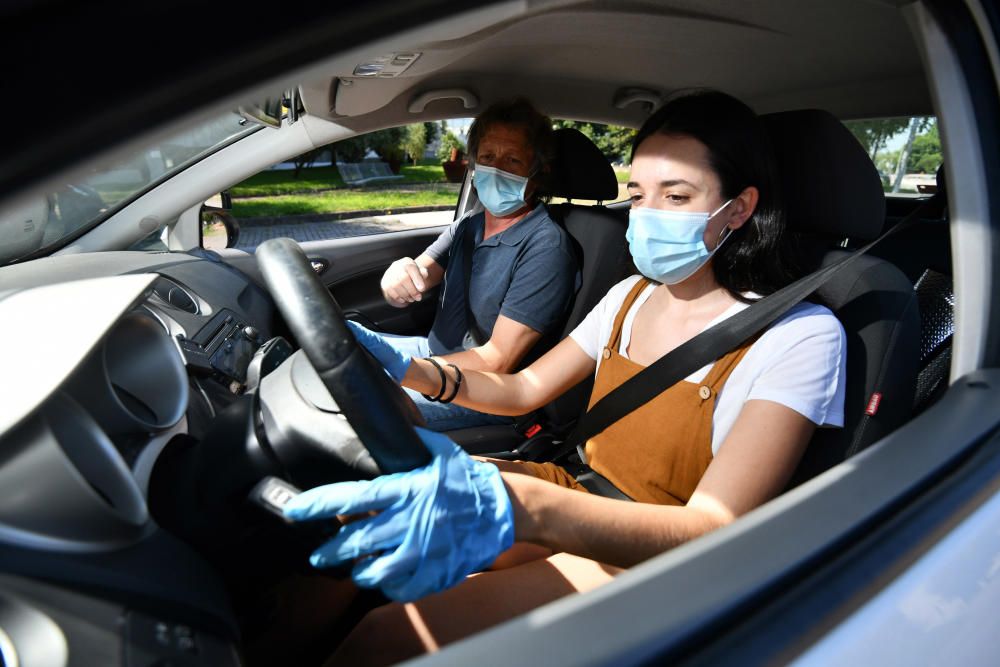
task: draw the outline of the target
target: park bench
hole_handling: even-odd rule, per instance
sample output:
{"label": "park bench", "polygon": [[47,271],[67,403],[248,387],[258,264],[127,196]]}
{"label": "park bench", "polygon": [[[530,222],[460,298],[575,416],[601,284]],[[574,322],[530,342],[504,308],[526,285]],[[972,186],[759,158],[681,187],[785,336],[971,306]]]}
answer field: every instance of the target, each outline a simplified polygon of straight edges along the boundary
{"label": "park bench", "polygon": [[336,162],[336,166],[341,177],[345,184],[352,185],[360,185],[375,181],[400,179],[404,176],[397,174],[393,174],[388,164],[384,162],[372,160],[354,163]]}

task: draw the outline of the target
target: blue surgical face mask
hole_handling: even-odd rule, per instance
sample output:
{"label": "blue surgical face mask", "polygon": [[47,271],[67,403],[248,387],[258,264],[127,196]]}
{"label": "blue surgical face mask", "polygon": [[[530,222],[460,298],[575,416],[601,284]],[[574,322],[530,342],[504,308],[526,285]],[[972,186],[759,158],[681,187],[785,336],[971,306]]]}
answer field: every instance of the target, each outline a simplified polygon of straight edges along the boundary
{"label": "blue surgical face mask", "polygon": [[488,211],[499,218],[510,214],[525,206],[526,202],[524,197],[529,178],[520,176],[492,167],[476,164],[474,170],[474,183],[480,200]]}
{"label": "blue surgical face mask", "polygon": [[679,283],[691,276],[706,263],[731,233],[732,228],[719,242],[713,250],[709,251],[704,242],[704,236],[709,220],[723,210],[733,200],[729,200],[712,213],[663,210],[645,207],[630,209],[626,236],[635,265],[644,276],[662,283],[670,285]]}

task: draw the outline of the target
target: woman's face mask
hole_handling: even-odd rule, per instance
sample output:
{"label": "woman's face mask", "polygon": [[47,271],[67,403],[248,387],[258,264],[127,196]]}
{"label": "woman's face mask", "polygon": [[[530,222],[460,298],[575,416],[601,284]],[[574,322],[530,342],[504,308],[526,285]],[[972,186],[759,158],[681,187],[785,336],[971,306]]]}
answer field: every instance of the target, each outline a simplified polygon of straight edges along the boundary
{"label": "woman's face mask", "polygon": [[633,259],[639,271],[648,278],[669,285],[680,283],[692,275],[705,264],[731,234],[732,229],[721,238],[715,248],[709,251],[704,242],[704,235],[709,221],[733,201],[729,200],[712,213],[664,210],[647,207],[632,208],[629,213],[629,222],[626,236]]}
{"label": "woman's face mask", "polygon": [[502,217],[513,213],[526,205],[525,192],[530,177],[520,176],[492,167],[485,166],[477,163],[475,167],[473,180],[479,199],[487,210],[495,216]]}

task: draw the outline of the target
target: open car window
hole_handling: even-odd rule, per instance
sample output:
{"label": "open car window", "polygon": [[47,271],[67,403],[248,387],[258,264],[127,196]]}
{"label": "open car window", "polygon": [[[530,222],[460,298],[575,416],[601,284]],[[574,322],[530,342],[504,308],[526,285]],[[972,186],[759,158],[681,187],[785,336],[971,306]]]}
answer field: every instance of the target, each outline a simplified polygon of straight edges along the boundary
{"label": "open car window", "polygon": [[[238,238],[232,247],[252,253],[261,242],[281,236],[301,242],[332,240],[451,224],[468,164],[465,148],[466,119],[447,121],[417,123],[364,133],[310,150],[257,173],[228,189],[231,207],[228,213],[239,227]],[[202,243],[207,249],[225,241],[225,231],[213,216],[203,216]]]}
{"label": "open car window", "polygon": [[932,194],[936,188],[936,173],[942,162],[942,149],[937,118],[933,116],[902,116],[845,121],[846,125],[866,150],[877,167],[886,195],[899,196]]}

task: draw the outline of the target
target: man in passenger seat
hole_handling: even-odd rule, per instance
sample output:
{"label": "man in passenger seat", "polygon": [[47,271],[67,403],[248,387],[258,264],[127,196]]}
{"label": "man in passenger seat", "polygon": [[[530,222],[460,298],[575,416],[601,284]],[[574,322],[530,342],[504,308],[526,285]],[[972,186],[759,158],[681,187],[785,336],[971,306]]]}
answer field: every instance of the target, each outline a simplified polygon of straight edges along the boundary
{"label": "man in passenger seat", "polygon": [[[443,434],[417,429],[434,459],[424,468],[363,481],[326,485],[304,492],[285,508],[294,520],[325,520],[341,514],[357,518],[311,555],[316,568],[353,561],[352,579],[360,586],[378,588],[397,602],[372,610],[339,647],[330,664],[388,664],[450,643],[568,594],[593,589],[633,565],[729,523],[783,491],[817,427],[842,427],[844,416],[845,333],[838,319],[824,306],[800,302],[765,330],[666,390],[586,442],[586,463],[635,502],[593,494],[560,465],[472,458]],[[745,104],[725,94],[712,91],[675,97],[649,118],[635,137],[629,189],[632,201],[626,239],[639,274],[616,284],[567,339],[516,375],[470,371],[448,374],[448,386],[463,406],[505,414],[522,414],[548,402],[596,371],[591,405],[669,352],[791,282],[782,209],[776,195],[773,158],[761,122]],[[441,379],[431,362],[414,358],[403,369],[403,384],[419,391],[437,391]],[[384,347],[372,346],[375,357],[395,363]]]}
{"label": "man in passenger seat", "polygon": [[[558,329],[579,284],[579,270],[566,232],[550,219],[544,202],[554,152],[553,123],[522,98],[492,105],[476,118],[469,131],[469,151],[474,160],[474,185],[485,210],[468,215],[452,224],[416,259],[405,257],[392,263],[380,282],[386,302],[401,309],[421,300],[429,290],[441,283],[440,297],[429,338],[379,335],[351,322],[356,337],[376,343],[380,338],[400,353],[400,365],[413,357],[434,357],[435,368],[453,365],[462,369],[505,373],[514,371],[545,335]],[[454,396],[445,391],[443,369],[438,387],[425,394],[408,390],[426,419],[428,428],[440,430],[511,421],[510,417],[488,414],[450,403]],[[402,377],[399,364],[386,367],[398,382]]]}

